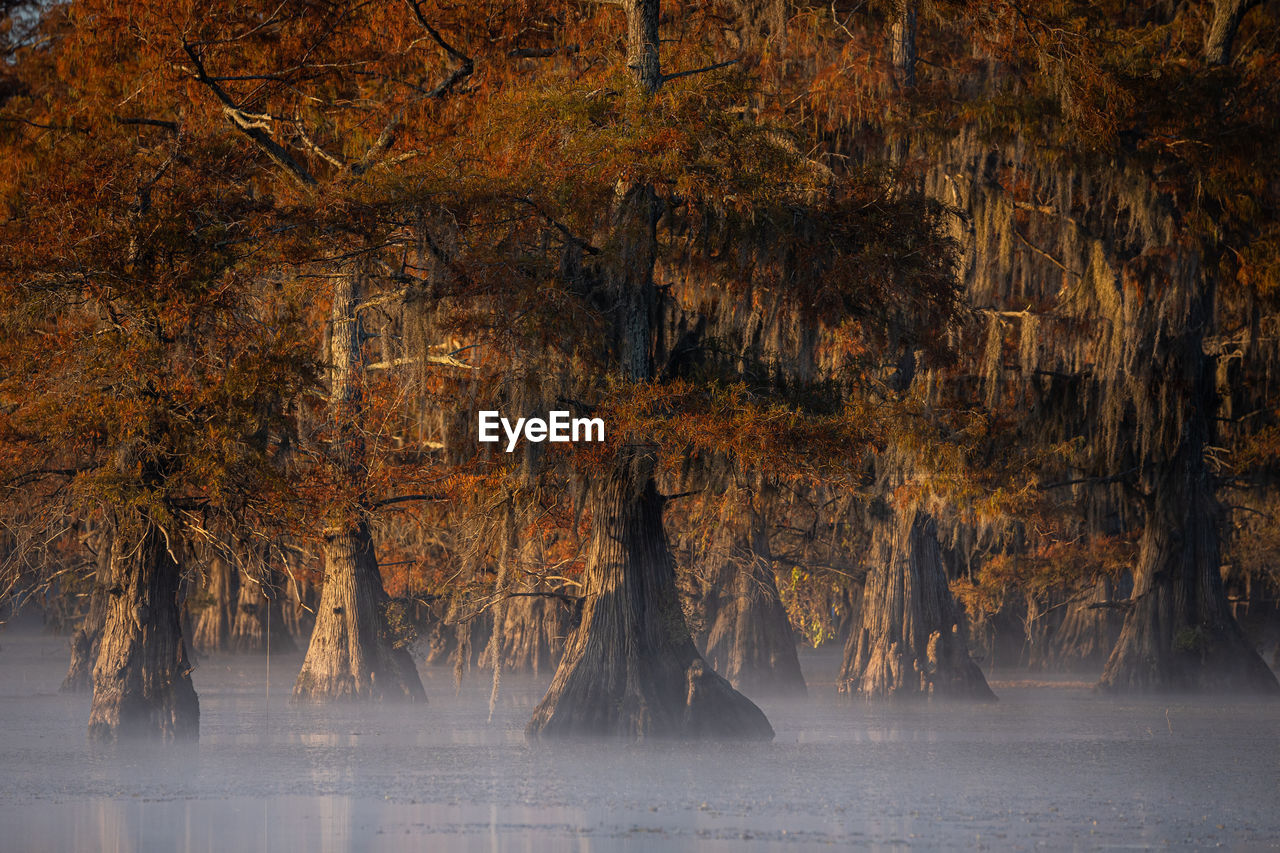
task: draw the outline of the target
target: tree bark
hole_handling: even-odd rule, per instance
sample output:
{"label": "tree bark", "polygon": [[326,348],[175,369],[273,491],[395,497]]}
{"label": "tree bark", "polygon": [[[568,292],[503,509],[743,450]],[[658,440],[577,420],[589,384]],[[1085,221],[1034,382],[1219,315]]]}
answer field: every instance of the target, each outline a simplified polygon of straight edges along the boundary
{"label": "tree bark", "polygon": [[1232,616],[1223,589],[1219,566],[1219,510],[1208,484],[1203,461],[1185,459],[1161,480],[1140,544],[1134,592],[1119,640],[1110,657],[1098,687],[1106,691],[1233,690],[1273,693],[1278,691],[1277,681]]}
{"label": "tree bark", "polygon": [[399,699],[425,702],[425,692],[407,646],[389,632],[384,614],[388,598],[381,580],[369,528],[362,523],[351,528],[328,531],[325,543],[325,570],[320,604],[310,646],[292,694],[297,701],[324,701],[336,699]]}
{"label": "tree bark", "polygon": [[199,705],[192,682],[185,643],[181,634],[179,601],[180,569],[166,545],[164,534],[147,518],[132,526],[142,531],[132,537],[119,525],[111,550],[112,580],[107,616],[94,673],[94,689],[88,733],[95,740],[112,741],[131,736],[159,737],[166,740],[197,737],[199,725]]}
{"label": "tree bark", "polygon": [[[1127,582],[1119,587],[1108,577],[1101,577],[1090,587],[1062,605],[1061,614],[1041,631],[1036,632],[1028,662],[1030,669],[1067,672],[1097,671],[1104,666],[1121,633],[1124,617],[1114,605],[1118,596],[1128,597]],[[1046,614],[1041,614],[1040,620],[1051,618]]]}
{"label": "tree bark", "polygon": [[887,545],[883,537],[866,580],[861,627],[850,636],[839,682],[839,691],[871,698],[939,697],[990,700],[995,698],[978,666],[969,658],[962,613],[952,596],[937,539],[935,522],[921,510],[908,510],[897,519]]}
{"label": "tree bark", "polygon": [[712,547],[718,565],[713,574],[717,600],[707,641],[705,657],[714,669],[728,679],[735,688],[749,695],[794,695],[806,693],[806,686],[799,664],[794,633],[779,593],[772,565],[764,520],[750,508],[746,518],[733,520],[721,526],[726,536]]}
{"label": "tree bark", "polygon": [[268,565],[258,565],[257,570],[264,573],[265,578],[257,579],[242,571],[240,581],[230,642],[230,650],[239,654],[255,654],[269,651],[273,654],[292,653],[298,650],[288,630],[282,605],[284,594],[277,574]]}
{"label": "tree bark", "polygon": [[206,589],[211,601],[197,614],[192,644],[195,650],[202,653],[226,651],[229,647],[232,628],[234,624],[238,598],[240,593],[237,574],[222,555],[215,552],[210,555],[208,579]]}
{"label": "tree bark", "polygon": [[703,737],[771,739],[774,733],[762,711],[713,671],[697,652],[686,625],[677,595],[675,572],[662,523],[662,503],[646,465],[622,465],[592,487],[592,537],[586,575],[586,599],[580,627],[571,640],[548,693],[536,710],[525,732],[532,738],[598,735],[637,739],[660,737]]}
{"label": "tree bark", "polygon": [[283,611],[285,622],[296,647],[301,648],[309,645],[315,622],[316,611],[319,605],[316,586],[299,566],[290,561],[287,573]]}
{"label": "tree bark", "polygon": [[329,449],[330,462],[337,476],[355,493],[351,509],[337,510],[324,534],[324,572],[320,604],[304,664],[295,685],[294,698],[299,701],[398,698],[425,702],[425,692],[406,645],[389,630],[386,611],[388,598],[381,579],[371,532],[364,516],[368,502],[365,492],[364,466],[366,451],[362,429],[363,405],[362,385],[363,343],[358,314],[362,288],[358,271],[335,280],[332,311],[330,405],[333,433]]}
{"label": "tree bark", "polygon": [[1161,420],[1151,439],[1144,480],[1148,495],[1133,592],[1121,635],[1098,686],[1106,691],[1233,690],[1273,693],[1280,691],[1277,680],[1231,615],[1221,576],[1221,546],[1222,512],[1205,455],[1213,442],[1217,408],[1214,364],[1204,351],[1205,336],[1214,316],[1215,288],[1192,263],[1162,297],[1164,303],[1184,310],[1160,312],[1178,321],[1173,330],[1157,325],[1145,355],[1147,369],[1134,393],[1148,395],[1146,410]]}
{"label": "tree bark", "polygon": [[1277,681],[1231,615],[1220,573],[1220,513],[1200,448],[1189,448],[1157,482],[1140,545],[1135,585],[1120,638],[1110,656],[1098,687],[1108,691],[1208,690],[1242,690],[1277,693]]}
{"label": "tree bark", "polygon": [[492,614],[489,610],[466,619],[460,600],[456,597],[449,600],[440,618],[433,621],[427,633],[427,650],[425,662],[429,665],[452,665],[456,679],[460,683],[463,674],[480,665],[480,658],[489,644],[493,628]]}
{"label": "tree bark", "polygon": [[[525,732],[530,738],[596,734],[638,739],[669,736],[770,739],[774,732],[761,711],[706,665],[691,639],[678,598],[674,567],[662,522],[662,501],[654,485],[652,453],[629,447],[620,452],[609,472],[591,486],[592,544],[589,554],[582,621],[565,652],[548,694],[538,706]],[[654,315],[657,297],[654,281],[660,204],[651,185],[633,184],[618,191],[604,276],[614,310],[617,367],[626,379],[643,383],[653,376]],[[628,23],[628,63],[640,92],[651,97],[661,85],[658,0],[622,0]]]}
{"label": "tree bark", "polygon": [[660,64],[659,41],[660,3],[656,0],[622,0],[621,4],[626,14],[628,26],[627,43],[627,65],[632,72],[633,78],[644,93],[652,95],[661,87],[663,80]]}
{"label": "tree bark", "polygon": [[1239,26],[1246,12],[1255,5],[1260,5],[1259,0],[1217,0],[1213,3],[1214,13],[1206,39],[1205,55],[1206,63],[1212,66],[1219,66],[1229,64],[1234,43]]}
{"label": "tree bark", "polygon": [[102,633],[106,622],[109,601],[108,591],[112,586],[112,535],[109,527],[105,522],[96,536],[97,544],[96,567],[89,609],[83,623],[75,632],[71,640],[71,658],[68,671],[61,686],[60,691],[79,693],[91,690],[93,686],[93,670],[98,655]]}
{"label": "tree bark", "polygon": [[544,584],[537,584],[532,587],[519,589],[503,602],[501,630],[494,633],[486,647],[486,651],[479,662],[479,666],[493,666],[495,654],[505,672],[538,674],[543,671],[553,670],[563,655],[566,638],[573,628],[573,603],[562,598]]}
{"label": "tree bark", "polygon": [[898,0],[890,36],[890,50],[892,64],[901,88],[913,88],[916,84],[918,18],[919,4],[918,0]]}

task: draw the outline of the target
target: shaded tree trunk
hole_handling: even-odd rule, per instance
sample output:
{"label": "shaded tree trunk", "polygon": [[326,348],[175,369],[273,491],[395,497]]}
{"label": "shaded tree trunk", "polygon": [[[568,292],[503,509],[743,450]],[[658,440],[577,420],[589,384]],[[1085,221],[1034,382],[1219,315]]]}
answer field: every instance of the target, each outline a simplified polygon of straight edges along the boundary
{"label": "shaded tree trunk", "polygon": [[71,657],[68,671],[60,688],[62,692],[86,692],[93,688],[93,671],[99,649],[102,632],[106,622],[109,602],[108,590],[113,586],[111,554],[113,538],[109,527],[105,522],[96,537],[96,567],[88,612],[83,622],[73,635],[70,643]]}
{"label": "shaded tree trunk", "polygon": [[746,523],[731,523],[724,526],[727,536],[715,547],[718,569],[713,575],[718,599],[706,646],[706,658],[714,669],[728,679],[733,686],[749,695],[804,694],[806,686],[800,669],[792,627],[778,591],[763,518],[749,509]]}
{"label": "shaded tree trunk", "polygon": [[[1117,597],[1128,598],[1129,583],[1117,585],[1111,578],[1103,576],[1090,587],[1062,604],[1060,617],[1054,620],[1042,631],[1036,632],[1029,659],[1029,668],[1052,671],[1097,671],[1104,666],[1119,637],[1123,624],[1123,616],[1115,605]],[[1048,618],[1047,614],[1041,614],[1041,619]]]}
{"label": "shaded tree trunk", "polygon": [[1207,64],[1215,66],[1229,64],[1234,43],[1239,26],[1246,12],[1253,7],[1261,4],[1260,0],[1216,0],[1213,4],[1214,13],[1206,39],[1205,58]]}
{"label": "shaded tree trunk", "polygon": [[[686,625],[677,592],[675,572],[662,521],[662,503],[653,480],[653,459],[644,451],[625,449],[605,476],[593,483],[589,503],[592,514],[592,542],[588,559],[583,620],[570,642],[546,697],[540,702],[525,732],[530,738],[575,735],[605,735],[629,738],[682,736],[772,739],[773,731],[762,712],[709,667],[698,653]],[[660,204],[651,185],[635,184],[619,189],[604,268],[606,294],[611,305],[617,368],[625,379],[640,383],[652,378],[657,293],[654,282]],[[636,86],[645,97],[656,93],[663,81],[659,60],[659,0],[622,0],[628,26],[627,59]]]}
{"label": "shaded tree trunk", "polygon": [[[1174,280],[1161,297],[1157,324],[1143,353],[1148,371],[1133,394],[1144,395],[1148,417],[1157,418],[1145,471],[1146,516],[1135,575],[1134,588],[1121,635],[1098,686],[1107,691],[1202,690],[1232,689],[1271,693],[1280,691],[1275,677],[1239,627],[1230,610],[1221,575],[1222,512],[1205,456],[1213,440],[1217,406],[1214,367],[1204,350],[1205,336],[1214,316],[1215,288],[1194,263],[1175,268]],[[1176,326],[1166,329],[1164,317],[1173,317]]]}
{"label": "shaded tree trunk", "polygon": [[198,651],[204,653],[226,651],[229,647],[239,593],[238,575],[221,554],[213,553],[210,557],[208,579],[206,589],[209,601],[196,615],[192,646]]}
{"label": "shaded tree trunk", "polygon": [[919,4],[918,0],[897,0],[895,15],[890,34],[890,47],[891,61],[900,86],[904,88],[912,88],[916,85],[917,41]]}
{"label": "shaded tree trunk", "polygon": [[242,572],[235,609],[235,616],[229,645],[232,652],[243,654],[265,653],[269,650],[272,654],[291,653],[297,650],[287,625],[282,604],[284,596],[277,574],[268,567],[258,566],[266,575],[265,582]]}
{"label": "shaded tree trunk", "polygon": [[319,595],[315,584],[296,566],[291,566],[289,575],[286,579],[282,609],[285,623],[296,647],[301,648],[309,645],[315,623],[316,611],[319,605]]}
{"label": "shaded tree trunk", "polygon": [[951,594],[933,520],[921,510],[908,510],[897,519],[887,545],[882,537],[866,582],[861,625],[847,643],[839,683],[841,691],[870,698],[907,697],[938,697],[989,700],[995,699],[982,673],[969,656],[962,613]]}
{"label": "shaded tree trunk", "polygon": [[709,737],[771,739],[774,733],[763,713],[708,666],[697,651],[686,627],[676,589],[675,571],[662,524],[662,503],[646,465],[620,467],[592,487],[592,536],[586,575],[586,597],[581,626],[572,638],[549,691],[535,711],[525,733],[535,738],[575,735],[602,735],[638,739],[653,737]]}
{"label": "shaded tree trunk", "polygon": [[536,539],[523,536],[521,531],[529,528],[534,509],[522,494],[513,494],[501,519],[503,548],[498,556],[499,568],[495,589],[496,599],[488,612],[492,614],[491,630],[479,665],[494,668],[494,689],[491,706],[495,703],[502,672],[531,673],[554,670],[563,655],[566,638],[577,625],[581,601],[564,590],[564,584],[554,585],[538,573],[547,563]]}
{"label": "shaded tree trunk", "polygon": [[480,657],[489,644],[492,631],[492,613],[487,611],[469,618],[464,614],[459,597],[449,599],[442,616],[433,622],[427,633],[427,646],[426,663],[430,665],[452,665],[459,684],[463,674],[472,668],[480,666]]}
{"label": "shaded tree trunk", "polygon": [[1243,690],[1270,693],[1278,692],[1278,682],[1231,614],[1220,574],[1220,512],[1200,449],[1190,449],[1158,480],[1140,545],[1134,590],[1119,639],[1109,659],[1098,687],[1108,691],[1205,690]]}
{"label": "shaded tree trunk", "polygon": [[1223,578],[1232,614],[1244,632],[1265,659],[1270,661],[1273,668],[1280,667],[1280,600],[1275,582],[1261,576],[1246,573],[1233,578],[1230,582]]}
{"label": "shaded tree trunk", "polygon": [[364,516],[368,504],[365,492],[364,466],[366,451],[362,429],[363,409],[363,341],[358,314],[362,288],[359,271],[335,279],[330,344],[331,369],[329,406],[334,435],[327,452],[336,474],[354,493],[353,509],[336,512],[324,534],[324,576],[316,621],[302,669],[294,686],[295,701],[398,698],[425,701],[425,693],[405,641],[392,635],[387,618],[388,597],[382,582],[371,532]]}
{"label": "shaded tree trunk", "polygon": [[556,590],[551,590],[542,583],[529,588],[516,590],[503,604],[501,629],[492,635],[480,665],[491,666],[495,663],[489,656],[496,655],[504,671],[536,674],[554,669],[562,657],[567,637],[574,627],[574,606],[571,601],[555,596]]}
{"label": "shaded tree trunk", "polygon": [[865,580],[854,583],[847,588],[842,589],[840,594],[841,604],[835,629],[836,639],[842,646],[847,645],[850,637],[855,635],[861,629],[862,617],[862,607],[865,596]]}
{"label": "shaded tree trunk", "polygon": [[199,725],[199,705],[191,679],[186,647],[181,635],[179,602],[180,568],[167,548],[164,535],[152,522],[142,519],[142,532],[132,537],[118,527],[111,551],[112,581],[107,616],[94,673],[94,689],[88,733],[95,740],[112,741],[129,736],[157,736],[167,740],[197,737]]}

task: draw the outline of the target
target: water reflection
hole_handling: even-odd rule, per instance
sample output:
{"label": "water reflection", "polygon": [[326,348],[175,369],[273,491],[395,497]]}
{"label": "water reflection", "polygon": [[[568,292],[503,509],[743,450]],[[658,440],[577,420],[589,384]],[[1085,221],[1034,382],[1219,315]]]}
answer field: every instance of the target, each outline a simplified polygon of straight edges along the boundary
{"label": "water reflection", "polygon": [[[504,678],[504,697],[492,725],[487,722],[488,684],[476,677],[456,693],[449,673],[425,672],[428,706],[295,708],[284,690],[257,691],[253,664],[212,658],[196,673],[203,711],[201,742],[187,747],[90,745],[84,735],[88,699],[55,693],[65,662],[61,641],[43,636],[22,644],[6,636],[0,673],[0,847],[4,850],[212,851],[294,849],[325,851],[454,849],[491,851],[700,849],[737,850],[748,840],[757,848],[784,850],[925,847],[1215,846],[1258,847],[1280,844],[1275,792],[1280,786],[1280,714],[1273,703],[1208,701],[1104,701],[1081,689],[1005,689],[998,705],[885,707],[845,701],[817,688],[804,702],[762,702],[779,735],[775,743],[750,745],[654,743],[636,747],[594,742],[525,745],[520,731],[546,683]],[[288,666],[274,659],[274,674]]]}

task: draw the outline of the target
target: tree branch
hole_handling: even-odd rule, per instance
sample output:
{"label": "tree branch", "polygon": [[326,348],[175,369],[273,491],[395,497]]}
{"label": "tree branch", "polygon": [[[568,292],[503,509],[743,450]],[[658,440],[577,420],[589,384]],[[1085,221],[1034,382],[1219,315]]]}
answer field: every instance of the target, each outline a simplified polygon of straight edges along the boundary
{"label": "tree branch", "polygon": [[300,183],[309,188],[318,184],[312,174],[264,130],[262,118],[245,114],[229,95],[207,72],[196,50],[188,43],[184,42],[183,48],[196,67],[195,79],[210,89],[223,105],[223,110],[233,125],[258,145],[272,161],[285,170]]}
{"label": "tree branch", "polygon": [[416,501],[426,501],[439,502],[447,500],[445,496],[438,494],[412,494],[383,499],[373,503],[370,508],[379,508],[395,504]]}
{"label": "tree branch", "polygon": [[427,93],[428,97],[439,98],[445,96],[455,89],[460,82],[470,76],[474,70],[473,60],[449,44],[429,22],[423,12],[417,0],[406,0],[418,21],[428,34],[458,65],[435,89]]}
{"label": "tree branch", "polygon": [[665,83],[678,78],[705,73],[732,65],[737,64],[738,60],[734,59],[713,64],[708,66],[662,75],[662,82]]}
{"label": "tree branch", "polygon": [[155,127],[167,130],[171,132],[177,133],[179,129],[178,123],[174,121],[145,118],[129,118],[117,116],[114,118],[118,124],[126,126],[148,126]]}
{"label": "tree branch", "polygon": [[1121,481],[1139,470],[1136,466],[1125,471],[1105,477],[1087,477],[1050,483],[1039,486],[1041,490],[1046,491],[1063,487],[1081,484],[1107,484]]}

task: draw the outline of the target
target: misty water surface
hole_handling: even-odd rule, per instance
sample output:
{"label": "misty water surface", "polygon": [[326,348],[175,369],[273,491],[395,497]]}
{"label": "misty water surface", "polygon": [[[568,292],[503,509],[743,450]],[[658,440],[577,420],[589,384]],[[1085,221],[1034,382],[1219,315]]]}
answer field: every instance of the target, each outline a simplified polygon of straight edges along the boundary
{"label": "misty water surface", "polygon": [[1190,699],[1111,700],[1072,686],[1012,686],[993,675],[1001,701],[994,706],[876,706],[839,700],[829,686],[839,661],[829,654],[801,657],[812,686],[807,701],[761,702],[778,734],[773,744],[525,744],[522,729],[547,680],[506,678],[492,724],[488,722],[488,677],[474,672],[457,693],[446,669],[424,669],[428,706],[293,708],[287,696],[301,657],[272,658],[269,705],[265,659],[226,656],[202,657],[194,674],[203,712],[199,745],[119,748],[89,745],[85,736],[89,698],[57,693],[67,662],[66,639],[8,631],[0,639],[0,850],[225,851],[248,849],[365,850],[681,850],[882,848],[1115,849],[1146,847],[1280,849],[1280,702]]}

